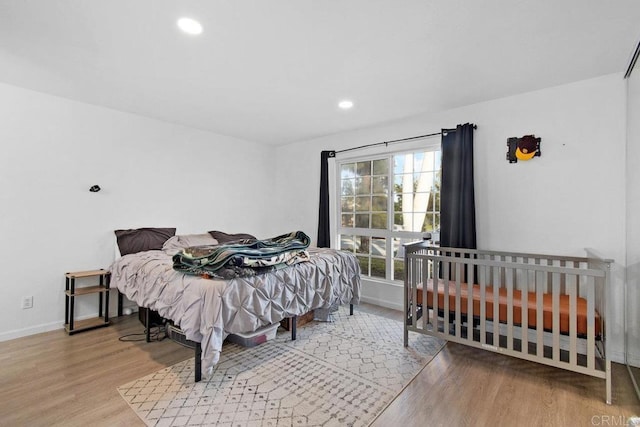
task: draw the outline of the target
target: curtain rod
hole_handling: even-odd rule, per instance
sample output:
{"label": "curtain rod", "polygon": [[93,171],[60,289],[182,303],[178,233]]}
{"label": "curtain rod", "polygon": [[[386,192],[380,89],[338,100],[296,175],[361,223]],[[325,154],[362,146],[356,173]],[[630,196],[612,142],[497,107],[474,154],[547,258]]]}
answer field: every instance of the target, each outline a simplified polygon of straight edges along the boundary
{"label": "curtain rod", "polygon": [[[340,150],[334,151],[335,154],[366,148],[374,146],[384,145],[387,146],[390,144],[403,142],[412,140],[419,139],[441,135],[444,132],[453,132],[457,129],[443,129],[442,131],[428,134],[421,135],[399,139],[369,144],[351,148]],[[477,129],[477,127],[474,123],[473,129]]]}

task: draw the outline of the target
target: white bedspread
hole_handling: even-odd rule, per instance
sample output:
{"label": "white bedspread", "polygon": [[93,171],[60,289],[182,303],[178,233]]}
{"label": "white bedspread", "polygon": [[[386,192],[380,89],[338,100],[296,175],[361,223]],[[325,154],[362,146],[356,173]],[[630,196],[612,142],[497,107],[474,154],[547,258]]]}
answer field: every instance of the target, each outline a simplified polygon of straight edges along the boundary
{"label": "white bedspread", "polygon": [[204,377],[208,377],[219,359],[223,341],[229,333],[251,332],[263,326],[276,323],[285,318],[319,309],[317,314],[327,316],[329,309],[340,304],[359,303],[361,282],[359,265],[354,255],[330,249],[309,248],[310,261],[297,264],[271,273],[226,281],[187,275],[173,270],[172,257],[161,251],[149,251],[123,256],[111,265],[111,285],[140,306],[157,311],[162,317],[173,320],[185,333],[187,339],[202,343],[202,372]]}

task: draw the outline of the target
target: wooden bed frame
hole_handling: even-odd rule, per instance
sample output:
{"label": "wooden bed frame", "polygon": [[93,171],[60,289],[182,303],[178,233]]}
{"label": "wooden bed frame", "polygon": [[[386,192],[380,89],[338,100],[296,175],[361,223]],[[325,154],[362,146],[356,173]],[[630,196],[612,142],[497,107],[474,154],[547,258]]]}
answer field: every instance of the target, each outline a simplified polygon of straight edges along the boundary
{"label": "wooden bed frame", "polygon": [[611,366],[606,338],[606,293],[609,288],[611,260],[601,259],[587,249],[587,258],[436,247],[424,241],[405,245],[404,346],[408,346],[409,331],[431,335],[447,340],[604,379],[606,383],[606,402],[611,405]]}

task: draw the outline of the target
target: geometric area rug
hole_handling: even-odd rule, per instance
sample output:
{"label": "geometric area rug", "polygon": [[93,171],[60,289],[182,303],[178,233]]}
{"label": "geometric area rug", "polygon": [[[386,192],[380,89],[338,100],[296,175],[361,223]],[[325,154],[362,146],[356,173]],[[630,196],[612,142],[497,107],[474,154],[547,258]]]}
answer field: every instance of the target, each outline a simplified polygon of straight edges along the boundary
{"label": "geometric area rug", "polygon": [[197,383],[193,381],[193,357],[117,388],[119,393],[147,426],[368,426],[444,346],[444,341],[421,334],[410,334],[410,347],[403,347],[403,326],[401,322],[358,311],[351,317],[343,307],[333,315],[333,322],[311,322],[298,328],[296,341],[290,341],[290,333],[281,329],[275,339],[249,349],[229,342],[224,344],[220,359],[210,379]]}

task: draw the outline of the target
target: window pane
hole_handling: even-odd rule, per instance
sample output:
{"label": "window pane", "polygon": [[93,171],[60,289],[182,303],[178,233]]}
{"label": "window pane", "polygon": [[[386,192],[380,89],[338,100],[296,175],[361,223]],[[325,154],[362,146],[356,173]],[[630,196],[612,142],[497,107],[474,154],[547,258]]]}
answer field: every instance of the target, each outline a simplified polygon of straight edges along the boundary
{"label": "window pane", "polygon": [[382,257],[386,256],[386,238],[378,237],[373,237],[371,240],[371,254],[373,255],[382,256]]}
{"label": "window pane", "polygon": [[355,178],[355,163],[349,163],[351,164],[346,164],[342,165],[341,170],[341,177],[342,179]]}
{"label": "window pane", "polygon": [[361,254],[369,254],[370,252],[370,237],[366,236],[356,236],[356,253]]}
{"label": "window pane", "polygon": [[421,153],[415,155],[422,159],[420,166],[420,169],[416,168],[415,171],[421,170],[424,171],[434,171],[439,169],[441,160],[441,151],[428,151]]}
{"label": "window pane", "polygon": [[355,193],[355,180],[353,179],[344,179],[346,180],[342,180],[341,185],[342,189],[341,194],[347,196],[356,194]]}
{"label": "window pane", "polygon": [[[402,193],[403,191],[403,175],[399,174],[401,175],[396,174],[395,176],[394,174],[394,189],[393,189],[395,193]],[[411,192],[411,189],[407,190]]]}
{"label": "window pane", "polygon": [[386,262],[384,258],[371,258],[371,274],[369,274],[373,277],[385,278],[386,276]]}
{"label": "window pane", "polygon": [[356,212],[367,212],[371,211],[371,197],[369,196],[359,196],[355,198],[355,208]]}
{"label": "window pane", "polygon": [[373,196],[372,199],[372,211],[382,211],[386,212],[387,210],[387,196]]}
{"label": "window pane", "polygon": [[413,158],[413,170],[416,171],[424,170],[423,167],[424,153],[420,152],[418,153],[414,153]]}
{"label": "window pane", "polygon": [[341,209],[343,213],[350,212],[354,211],[354,198],[352,197],[342,197],[341,200]]}
{"label": "window pane", "polygon": [[341,235],[340,242],[340,249],[344,251],[353,252],[355,248],[355,241],[354,236]]}
{"label": "window pane", "polygon": [[394,194],[394,212],[402,212],[402,205],[403,195],[401,194]]}
{"label": "window pane", "polygon": [[435,230],[434,225],[434,216],[432,213],[428,213],[430,214],[427,214],[423,228],[423,231],[428,232],[434,231]]}
{"label": "window pane", "polygon": [[386,159],[379,159],[381,160],[377,160],[373,161],[373,174],[376,175],[387,175],[388,173],[388,160]]}
{"label": "window pane", "polygon": [[371,192],[371,178],[372,177],[369,176],[361,178],[356,178],[355,182],[356,194],[362,195],[363,194],[370,194]]}
{"label": "window pane", "polygon": [[358,228],[370,228],[370,224],[369,221],[370,215],[368,214],[356,214],[355,217],[355,226]]}
{"label": "window pane", "polygon": [[402,154],[394,156],[394,174],[403,173],[413,173],[413,155],[410,153],[407,154]]}
{"label": "window pane", "polygon": [[416,191],[421,192],[430,191],[433,189],[433,185],[434,173],[432,172],[427,172],[425,173],[414,173],[413,177],[415,185]]}
{"label": "window pane", "polygon": [[404,280],[404,257],[405,253],[403,244],[411,242],[416,239],[409,239],[393,238],[393,266],[394,264],[393,273],[393,280]]}
{"label": "window pane", "polygon": [[425,224],[422,231],[426,231],[430,232],[438,230],[440,227],[440,217],[439,213],[428,213],[428,214],[425,220]]}
{"label": "window pane", "polygon": [[400,260],[394,259],[394,272],[393,279],[396,280],[404,280],[405,277],[404,260]]}
{"label": "window pane", "polygon": [[388,177],[386,176],[381,176],[379,177],[373,177],[373,190],[372,190],[374,194],[387,194],[388,190]]}
{"label": "window pane", "polygon": [[341,215],[342,219],[341,223],[343,227],[350,227],[348,228],[354,227],[354,215],[352,214],[343,214]]}
{"label": "window pane", "polygon": [[408,243],[408,239],[393,238],[393,244],[392,242],[393,248],[393,257],[396,258],[404,258],[404,248],[403,244]]}
{"label": "window pane", "polygon": [[413,178],[413,174],[401,174],[394,177],[394,190],[399,193],[412,193],[415,189],[415,185],[416,183]]}
{"label": "window pane", "polygon": [[[427,209],[430,196],[430,193],[426,192],[424,193],[415,193],[411,196],[413,196],[413,204],[410,209],[412,211],[426,211]],[[412,195],[407,195],[408,198]]]}
{"label": "window pane", "polygon": [[408,213],[413,211],[414,209],[414,195],[411,193],[403,193],[401,198],[400,211],[402,212],[406,212]]}
{"label": "window pane", "polygon": [[358,162],[356,171],[358,176],[363,177],[361,176],[366,176],[371,175],[371,161],[367,161],[365,162]]}
{"label": "window pane", "polygon": [[409,231],[419,232],[423,231],[423,227],[425,223],[426,216],[426,212],[416,212],[414,213],[413,214],[413,218],[412,229]]}
{"label": "window pane", "polygon": [[434,169],[435,159],[435,151],[428,151],[430,152],[425,152],[424,166],[424,170],[430,170],[432,171],[436,169]]}
{"label": "window pane", "polygon": [[394,174],[398,174],[403,173],[404,169],[404,156],[399,155],[401,156],[394,156],[393,161],[393,170]]}
{"label": "window pane", "polygon": [[361,273],[361,274],[365,275],[369,275],[369,257],[357,256],[358,261],[360,265]]}
{"label": "window pane", "polygon": [[409,231],[412,224],[413,217],[412,213],[400,213],[394,214],[394,225],[395,225],[394,229],[398,231],[402,231],[404,230]]}
{"label": "window pane", "polygon": [[387,227],[387,214],[385,213],[374,213],[371,220],[372,224],[371,223],[371,228],[380,229],[386,229]]}
{"label": "window pane", "polygon": [[434,205],[436,197],[439,193],[431,192],[429,195],[429,201],[427,205],[427,211],[433,211],[435,206]]}

